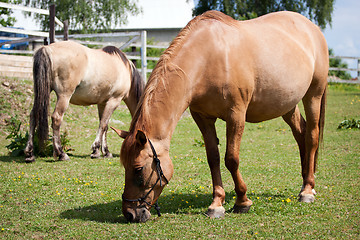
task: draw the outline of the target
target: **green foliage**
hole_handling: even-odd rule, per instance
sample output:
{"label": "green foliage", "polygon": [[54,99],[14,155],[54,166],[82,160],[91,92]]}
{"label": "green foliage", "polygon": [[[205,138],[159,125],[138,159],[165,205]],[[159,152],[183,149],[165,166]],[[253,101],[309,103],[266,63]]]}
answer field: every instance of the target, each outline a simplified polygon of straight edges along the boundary
{"label": "green foliage", "polygon": [[[351,75],[349,72],[343,71],[334,70],[330,70],[329,72],[329,76],[335,76],[341,79],[347,80],[351,79]],[[330,67],[343,68],[348,68],[348,64],[341,59],[339,58],[332,58],[330,59],[329,60],[329,65]],[[329,54],[330,56],[334,55],[333,49],[329,49]]]}
{"label": "green foliage", "polygon": [[331,25],[332,20],[331,16],[333,11],[334,0],[269,0],[265,1],[249,0],[230,0],[232,1],[224,0],[217,1],[211,0],[199,0],[193,11],[193,16],[199,15],[208,10],[218,10],[236,19],[241,20],[254,18],[272,12],[287,10],[300,13],[315,21],[320,27],[324,29],[328,23]]}
{"label": "green foliage", "polygon": [[[24,156],[24,152],[29,136],[28,131],[24,134],[21,130],[21,122],[16,115],[10,119],[8,123],[8,129],[10,130],[10,134],[5,138],[11,140],[10,144],[5,147],[9,150],[9,155],[15,157],[20,156]],[[34,138],[34,154],[37,156],[48,157],[53,155],[53,151],[52,138],[47,141],[46,142],[43,150],[39,149],[39,143],[36,131],[35,133]],[[67,131],[60,135],[61,144],[65,152],[69,153],[73,150],[70,145],[70,141],[67,136]]]}
{"label": "green foliage", "polygon": [[346,119],[344,120],[339,124],[337,128],[340,129],[360,129],[360,118],[359,120],[351,119]]}
{"label": "green foliage", "polygon": [[200,140],[194,139],[194,142],[193,146],[201,147],[205,147],[205,144],[202,136],[202,140]]}
{"label": "green foliage", "polygon": [[20,156],[24,154],[24,150],[26,146],[26,143],[28,135],[26,133],[24,137],[20,130],[21,126],[21,124],[20,119],[19,121],[16,115],[15,117],[11,117],[11,118],[8,123],[8,127],[10,131],[10,134],[5,138],[7,139],[11,139],[11,143],[5,147],[10,151],[10,156]]}
{"label": "green foliage", "polygon": [[[51,4],[56,4],[56,16],[62,21],[69,20],[69,30],[79,30],[84,33],[104,31],[108,30],[118,24],[126,24],[128,15],[137,15],[140,11],[136,4],[136,1],[132,0],[124,0],[120,1],[114,0],[96,0],[92,1],[84,0],[43,0],[39,1],[25,0],[21,1],[28,6],[39,8],[48,9]],[[41,25],[43,30],[48,30],[49,26],[49,16],[43,15],[35,14],[35,18]]]}
{"label": "green foliage", "polygon": [[[5,8],[0,8],[0,25],[6,27],[13,26],[16,21],[17,20],[13,17],[11,17],[12,11],[11,9]],[[15,0],[1,0],[0,2],[9,3],[16,3],[19,1]]]}

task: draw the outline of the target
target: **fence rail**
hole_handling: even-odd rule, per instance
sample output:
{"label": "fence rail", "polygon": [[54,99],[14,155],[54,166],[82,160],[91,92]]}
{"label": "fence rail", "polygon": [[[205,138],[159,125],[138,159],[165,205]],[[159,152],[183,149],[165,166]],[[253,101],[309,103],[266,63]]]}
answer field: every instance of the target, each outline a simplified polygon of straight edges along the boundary
{"label": "fence rail", "polygon": [[343,82],[349,83],[360,84],[360,57],[341,56],[329,56],[330,59],[343,59],[357,61],[357,68],[353,68],[347,67],[349,68],[330,67],[329,70],[338,71],[344,71],[357,72],[357,80],[349,80],[351,79],[345,80],[340,80],[332,76],[329,76],[329,82]]}

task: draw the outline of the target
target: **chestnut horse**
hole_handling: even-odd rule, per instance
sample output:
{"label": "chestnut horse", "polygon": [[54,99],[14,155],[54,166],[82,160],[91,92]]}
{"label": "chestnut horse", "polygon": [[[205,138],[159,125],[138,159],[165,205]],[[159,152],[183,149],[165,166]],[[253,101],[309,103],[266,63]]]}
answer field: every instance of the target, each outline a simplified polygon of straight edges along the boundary
{"label": "chestnut horse", "polygon": [[[225,210],[223,206],[225,195],[220,172],[220,159],[215,124],[217,118],[226,121],[226,145],[225,164],[232,176],[237,197],[233,209],[235,213],[247,212],[252,204],[246,194],[247,188],[239,171],[239,150],[245,122],[260,122],[281,116],[290,127],[300,150],[303,183],[299,198],[300,202],[314,202],[314,174],[319,144],[323,132],[328,69],[328,50],[326,42],[319,28],[300,14],[289,12],[272,13],[249,21],[237,21],[217,11],[210,11],[193,19],[179,34],[161,57],[148,82],[131,124],[129,132],[116,130],[120,137],[125,138],[121,151],[121,160],[125,168],[125,187],[123,195],[122,210],[127,220],[144,222],[151,217],[149,210],[155,204],[163,188],[173,175],[173,165],[169,156],[170,140],[176,125],[182,114],[188,107],[203,136],[213,184],[213,201],[206,212],[208,216],[214,218],[224,216]],[[299,111],[298,103],[302,100],[305,110],[306,122]]]}
{"label": "chestnut horse", "polygon": [[64,114],[70,103],[84,106],[97,104],[100,123],[94,143],[92,145],[92,158],[100,157],[99,147],[105,157],[113,157],[109,151],[106,140],[106,134],[110,117],[123,99],[133,116],[137,105],[144,88],[145,84],[134,64],[127,59],[124,53],[114,46],[109,46],[102,49],[91,49],[73,41],[64,41],[41,47],[34,55],[33,71],[34,87],[34,104],[30,116],[30,126],[29,137],[25,151],[26,158],[25,162],[33,162],[35,159],[33,151],[34,130],[37,128],[40,146],[44,145],[44,141],[48,138],[48,111],[49,105],[50,93],[53,89],[57,96],[56,106],[52,115],[53,141],[53,147],[54,158],[60,160],[69,160],[68,155],[63,151],[60,140],[60,127]]}

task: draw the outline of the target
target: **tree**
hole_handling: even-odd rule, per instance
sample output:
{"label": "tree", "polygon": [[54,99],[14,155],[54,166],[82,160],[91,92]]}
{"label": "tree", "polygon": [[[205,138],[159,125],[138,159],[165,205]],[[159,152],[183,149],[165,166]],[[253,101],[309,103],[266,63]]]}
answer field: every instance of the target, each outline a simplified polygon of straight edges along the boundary
{"label": "tree", "polygon": [[[137,15],[140,11],[136,4],[136,0],[120,0],[122,1],[114,0],[41,0],[37,1],[29,0],[22,0],[22,2],[28,6],[45,9],[48,9],[51,4],[56,4],[56,11],[55,13],[57,17],[62,20],[69,20],[69,29],[74,30],[78,30],[84,33],[108,30],[113,27],[119,24],[123,24],[127,22],[127,18],[129,14],[133,15]],[[49,26],[49,16],[36,14],[35,18],[40,24],[44,31],[48,30]]]}
{"label": "tree", "polygon": [[193,16],[199,15],[208,10],[218,10],[238,20],[242,20],[254,18],[272,12],[287,10],[300,13],[313,20],[323,29],[325,28],[327,24],[331,25],[332,20],[331,15],[333,11],[333,7],[335,0],[199,0],[193,11]]}
{"label": "tree", "polygon": [[[12,12],[11,9],[5,8],[0,8],[0,25],[5,27],[12,26],[13,26],[16,20],[14,17],[11,17]],[[1,0],[0,2],[8,3],[12,3],[15,1],[11,0]]]}

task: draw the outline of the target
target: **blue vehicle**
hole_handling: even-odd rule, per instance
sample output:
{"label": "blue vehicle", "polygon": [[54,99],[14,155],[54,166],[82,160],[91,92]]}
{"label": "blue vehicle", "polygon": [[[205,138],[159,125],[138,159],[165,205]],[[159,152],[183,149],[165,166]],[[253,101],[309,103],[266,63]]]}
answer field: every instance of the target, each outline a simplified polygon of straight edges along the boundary
{"label": "blue vehicle", "polygon": [[[25,34],[13,33],[6,32],[0,31],[0,43],[9,41],[14,40],[16,40],[12,38],[26,38],[29,36]],[[28,48],[29,42],[21,42],[19,43],[15,43],[2,45],[0,48],[0,49],[13,50],[24,50]]]}

